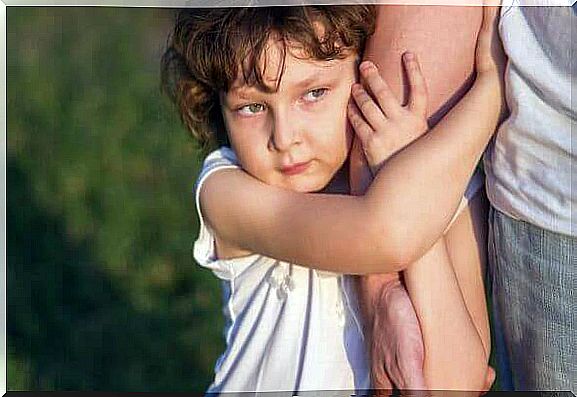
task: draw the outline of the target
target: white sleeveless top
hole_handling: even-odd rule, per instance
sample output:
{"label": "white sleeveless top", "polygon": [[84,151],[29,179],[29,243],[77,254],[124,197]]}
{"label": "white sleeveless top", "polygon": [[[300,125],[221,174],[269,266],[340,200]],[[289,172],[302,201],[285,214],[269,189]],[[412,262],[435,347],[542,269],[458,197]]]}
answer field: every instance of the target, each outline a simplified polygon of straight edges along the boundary
{"label": "white sleeveless top", "polygon": [[200,265],[209,269],[222,281],[224,292],[224,304],[226,349],[215,365],[215,378],[207,392],[285,391],[290,393],[311,390],[343,390],[366,389],[370,387],[368,365],[356,297],[350,277],[315,270],[256,254],[222,261],[216,257],[214,236],[202,217],[199,194],[205,180],[214,172],[228,168],[239,168],[235,153],[230,148],[220,148],[206,158],[195,188],[196,203],[200,221],[200,233],[194,245],[194,258]]}
{"label": "white sleeveless top", "polygon": [[[506,95],[511,115],[500,127],[486,153],[484,162],[487,179],[487,194],[494,207],[510,216],[562,234],[577,236],[577,197],[575,193],[577,184],[577,102],[570,96],[577,91],[577,40],[573,37],[577,28],[577,6],[569,7],[570,0],[506,0],[501,12],[500,33],[509,61],[506,71]],[[520,3],[524,5],[538,5],[558,4],[564,2],[564,7],[519,7]]]}

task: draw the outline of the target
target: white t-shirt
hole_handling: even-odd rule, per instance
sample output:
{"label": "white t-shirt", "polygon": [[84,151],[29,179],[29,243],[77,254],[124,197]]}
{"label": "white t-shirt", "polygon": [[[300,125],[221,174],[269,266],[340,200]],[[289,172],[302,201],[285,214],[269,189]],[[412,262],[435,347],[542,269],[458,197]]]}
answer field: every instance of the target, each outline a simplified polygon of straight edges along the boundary
{"label": "white t-shirt", "polygon": [[256,254],[234,259],[222,260],[216,258],[214,236],[203,220],[198,195],[205,180],[214,172],[228,168],[239,168],[235,153],[227,148],[222,148],[207,156],[195,189],[196,202],[200,221],[200,233],[194,245],[194,258],[200,265],[209,269],[222,280],[224,292],[224,314],[227,321],[225,329],[226,349],[215,365],[215,380],[207,392],[301,391],[314,390],[343,390],[366,389],[370,387],[368,365],[356,297],[349,277],[315,270]]}
{"label": "white t-shirt", "polygon": [[519,7],[520,2],[524,5],[558,4],[565,0],[507,0],[502,9],[499,29],[504,48],[509,58],[505,76],[507,101],[512,115],[501,125],[485,155],[484,162],[487,181],[487,194],[494,207],[510,216],[562,234],[577,236],[577,172],[576,161],[577,139],[577,102],[570,96],[577,91],[577,41],[574,36],[577,29],[577,7]]}

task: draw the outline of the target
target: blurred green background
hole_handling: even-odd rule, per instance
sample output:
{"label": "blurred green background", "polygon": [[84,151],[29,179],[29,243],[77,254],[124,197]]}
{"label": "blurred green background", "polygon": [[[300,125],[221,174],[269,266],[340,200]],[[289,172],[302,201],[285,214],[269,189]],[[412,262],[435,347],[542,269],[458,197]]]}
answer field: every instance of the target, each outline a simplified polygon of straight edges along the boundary
{"label": "blurred green background", "polygon": [[7,7],[7,304],[8,390],[203,391],[211,380],[214,362],[224,347],[222,335],[221,297],[217,279],[194,263],[191,249],[198,227],[191,191],[203,155],[178,120],[177,112],[159,90],[159,62],[173,17],[172,10],[141,8],[113,8]]}

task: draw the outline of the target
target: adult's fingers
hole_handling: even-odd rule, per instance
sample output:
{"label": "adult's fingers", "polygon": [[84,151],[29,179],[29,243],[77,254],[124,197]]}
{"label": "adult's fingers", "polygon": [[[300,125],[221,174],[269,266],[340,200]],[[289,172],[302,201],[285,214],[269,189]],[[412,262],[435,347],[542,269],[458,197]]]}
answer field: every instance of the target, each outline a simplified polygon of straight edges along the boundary
{"label": "adult's fingers", "polygon": [[371,375],[372,381],[372,387],[379,390],[386,391],[390,391],[393,389],[393,385],[386,372],[384,368],[384,362],[373,362],[372,365]]}
{"label": "adult's fingers", "polygon": [[387,373],[391,382],[398,388],[404,390],[425,390],[426,386],[423,369],[424,355],[424,349],[419,322],[408,293],[399,280],[386,286],[382,293],[378,314],[382,322],[378,325],[386,331],[386,343],[381,346]]}

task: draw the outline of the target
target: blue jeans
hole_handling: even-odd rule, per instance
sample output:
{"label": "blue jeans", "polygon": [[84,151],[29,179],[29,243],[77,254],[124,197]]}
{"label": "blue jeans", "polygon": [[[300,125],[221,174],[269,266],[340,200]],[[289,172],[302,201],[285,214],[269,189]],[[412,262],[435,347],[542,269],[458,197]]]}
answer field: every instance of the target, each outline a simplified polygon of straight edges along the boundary
{"label": "blue jeans", "polygon": [[488,286],[492,300],[494,346],[497,363],[497,375],[501,388],[505,390],[570,390],[577,394],[577,238],[548,231],[531,224],[513,219],[491,207],[489,226],[489,257]]}

